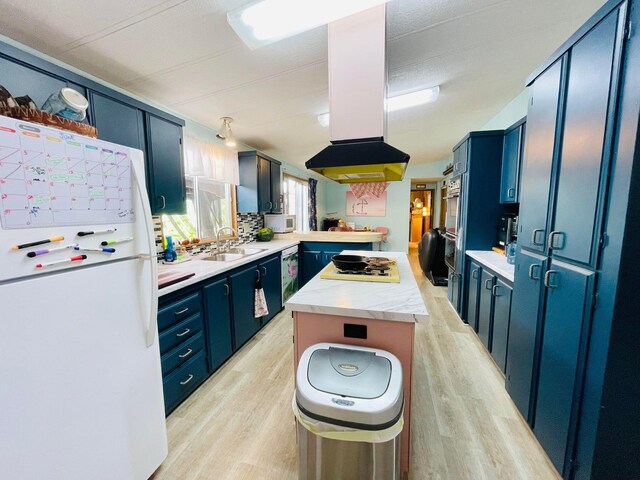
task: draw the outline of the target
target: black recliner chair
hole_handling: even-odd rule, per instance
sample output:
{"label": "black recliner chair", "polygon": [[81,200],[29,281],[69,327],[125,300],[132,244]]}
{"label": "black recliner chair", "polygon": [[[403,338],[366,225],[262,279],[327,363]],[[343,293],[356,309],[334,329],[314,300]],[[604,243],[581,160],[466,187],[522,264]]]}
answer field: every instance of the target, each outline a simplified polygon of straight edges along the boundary
{"label": "black recliner chair", "polygon": [[448,268],[444,260],[445,248],[445,237],[436,229],[429,229],[423,236],[418,245],[418,254],[420,266],[425,275],[431,282],[435,286],[448,286]]}

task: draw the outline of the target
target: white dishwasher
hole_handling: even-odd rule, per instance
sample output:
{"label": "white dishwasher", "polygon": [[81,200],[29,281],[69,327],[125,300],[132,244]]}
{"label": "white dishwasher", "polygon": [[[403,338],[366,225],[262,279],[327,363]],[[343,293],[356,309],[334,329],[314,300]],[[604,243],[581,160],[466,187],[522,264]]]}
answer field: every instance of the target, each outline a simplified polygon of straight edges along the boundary
{"label": "white dishwasher", "polygon": [[283,305],[298,289],[298,245],[282,250],[281,258],[282,266],[281,264],[282,282],[282,301]]}

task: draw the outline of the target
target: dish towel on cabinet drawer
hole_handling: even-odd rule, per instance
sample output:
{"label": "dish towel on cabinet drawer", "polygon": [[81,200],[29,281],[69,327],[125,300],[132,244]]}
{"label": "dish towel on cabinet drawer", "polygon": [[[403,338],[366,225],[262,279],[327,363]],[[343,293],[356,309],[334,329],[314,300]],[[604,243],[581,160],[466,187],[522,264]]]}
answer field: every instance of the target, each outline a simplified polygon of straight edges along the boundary
{"label": "dish towel on cabinet drawer", "polygon": [[261,278],[257,278],[255,282],[254,312],[254,317],[257,318],[268,315],[268,308],[264,292],[262,285]]}

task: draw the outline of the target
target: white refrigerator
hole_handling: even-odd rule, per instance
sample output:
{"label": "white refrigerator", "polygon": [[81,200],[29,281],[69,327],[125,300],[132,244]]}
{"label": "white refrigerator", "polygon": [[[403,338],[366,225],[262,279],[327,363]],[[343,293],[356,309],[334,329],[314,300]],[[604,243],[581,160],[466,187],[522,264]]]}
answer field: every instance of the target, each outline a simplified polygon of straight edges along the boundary
{"label": "white refrigerator", "polygon": [[155,239],[145,185],[143,152],[11,118],[0,118],[0,477],[14,480],[147,479],[168,455],[157,327],[157,272]]}

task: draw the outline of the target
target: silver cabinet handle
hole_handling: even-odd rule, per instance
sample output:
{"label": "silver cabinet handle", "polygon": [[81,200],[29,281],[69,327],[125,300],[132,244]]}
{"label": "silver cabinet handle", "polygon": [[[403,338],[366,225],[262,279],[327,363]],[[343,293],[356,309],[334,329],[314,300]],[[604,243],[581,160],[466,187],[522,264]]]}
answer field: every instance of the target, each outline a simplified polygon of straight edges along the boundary
{"label": "silver cabinet handle", "polygon": [[225,296],[228,296],[230,292],[230,289],[228,284],[225,284],[223,285],[225,290],[224,293]]}
{"label": "silver cabinet handle", "polygon": [[551,279],[552,275],[554,275],[558,273],[558,271],[550,270],[545,273],[544,280],[544,285],[548,288],[555,288],[559,285],[555,284],[551,284]]}
{"label": "silver cabinet handle", "polygon": [[273,202],[269,201],[267,202],[268,204],[268,208],[269,210],[273,209]]}
{"label": "silver cabinet handle", "polygon": [[479,269],[474,269],[471,274],[472,278],[473,279],[477,279],[478,277]]}
{"label": "silver cabinet handle", "polygon": [[189,311],[189,307],[185,308],[184,309],[177,312],[174,312],[174,316],[178,316],[183,314]]}
{"label": "silver cabinet handle", "polygon": [[183,354],[179,355],[179,358],[185,358],[191,355],[193,351],[194,350],[190,349],[188,351]]}
{"label": "silver cabinet handle", "polygon": [[161,205],[160,209],[165,209],[166,207],[166,201],[165,196],[161,195],[160,196],[160,197],[162,201],[162,207]]}
{"label": "silver cabinet handle", "polygon": [[515,188],[511,187],[512,188],[509,188],[507,193],[509,198],[514,198],[515,196]]}
{"label": "silver cabinet handle", "polygon": [[540,277],[533,276],[535,275],[535,270],[541,268],[541,266],[537,264],[531,264],[529,267],[528,275],[530,279],[535,280],[540,280]]}
{"label": "silver cabinet handle", "polygon": [[181,385],[185,385],[189,383],[194,377],[192,374],[189,374],[188,378],[180,383]]}
{"label": "silver cabinet handle", "polygon": [[485,289],[490,290],[492,290],[492,284],[491,286],[492,280],[493,279],[487,279],[485,282]]}
{"label": "silver cabinet handle", "polygon": [[317,262],[319,259],[319,254],[317,254],[315,256]]}
{"label": "silver cabinet handle", "polygon": [[564,233],[559,231],[553,231],[549,234],[548,243],[548,248],[551,249],[560,250],[565,247],[564,246],[564,240],[560,245],[556,245],[555,242],[556,237],[560,237],[560,235],[563,240],[564,238]]}
{"label": "silver cabinet handle", "polygon": [[181,337],[189,333],[190,331],[190,329],[188,328],[186,329],[185,330],[185,331],[179,334],[176,334],[177,337]]}
{"label": "silver cabinet handle", "polygon": [[265,267],[261,267],[261,268],[263,272],[263,276],[266,277],[267,275],[267,268]]}
{"label": "silver cabinet handle", "polygon": [[539,229],[534,229],[532,232],[531,238],[531,242],[533,245],[542,246],[543,244],[544,243],[539,243],[536,241],[538,232],[539,233],[542,232],[544,233],[545,229],[543,229],[537,228]]}
{"label": "silver cabinet handle", "polygon": [[494,297],[501,296],[497,294],[497,292],[499,287],[498,285],[494,285],[492,288],[492,294]]}

